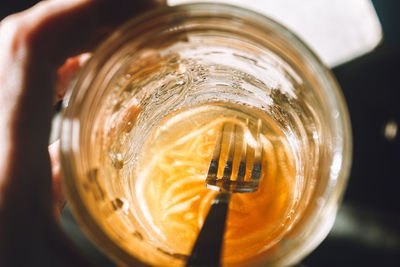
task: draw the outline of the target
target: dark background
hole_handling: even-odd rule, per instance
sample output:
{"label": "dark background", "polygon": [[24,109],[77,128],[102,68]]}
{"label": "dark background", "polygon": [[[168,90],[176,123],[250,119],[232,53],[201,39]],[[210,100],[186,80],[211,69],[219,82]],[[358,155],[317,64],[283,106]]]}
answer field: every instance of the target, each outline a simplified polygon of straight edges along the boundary
{"label": "dark background", "polygon": [[[354,145],[353,165],[348,187],[343,203],[332,231],[324,242],[310,255],[303,262],[301,266],[313,267],[322,266],[373,266],[400,267],[400,134],[387,138],[385,134],[388,124],[394,126],[400,123],[400,40],[400,1],[394,0],[375,0],[373,2],[383,28],[384,38],[382,42],[373,52],[333,69],[338,81],[341,86],[348,105],[352,122]],[[83,236],[78,227],[67,223],[73,219],[71,214],[67,208],[63,213],[63,226],[80,247],[104,266],[114,266],[95,249]],[[32,0],[1,0],[0,7],[0,18],[31,6],[38,1]]]}

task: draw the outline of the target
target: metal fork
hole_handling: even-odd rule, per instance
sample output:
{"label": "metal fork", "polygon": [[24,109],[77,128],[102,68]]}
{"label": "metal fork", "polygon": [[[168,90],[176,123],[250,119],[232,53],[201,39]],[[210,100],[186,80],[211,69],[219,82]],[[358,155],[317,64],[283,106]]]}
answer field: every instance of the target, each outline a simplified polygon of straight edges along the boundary
{"label": "metal fork", "polygon": [[[256,146],[252,147],[245,141],[243,129],[238,125],[231,123],[225,123],[222,127],[222,131],[218,133],[217,139],[206,180],[206,187],[219,192],[214,199],[204,223],[195,243],[190,256],[185,266],[221,266],[221,259],[222,243],[225,229],[226,219],[229,204],[232,193],[243,193],[256,191],[260,182],[262,161],[262,147],[260,143],[259,137],[261,130],[261,121],[258,119],[256,134]],[[218,177],[221,171],[223,176]],[[223,171],[218,170],[223,166]],[[237,170],[236,176],[233,170]]]}

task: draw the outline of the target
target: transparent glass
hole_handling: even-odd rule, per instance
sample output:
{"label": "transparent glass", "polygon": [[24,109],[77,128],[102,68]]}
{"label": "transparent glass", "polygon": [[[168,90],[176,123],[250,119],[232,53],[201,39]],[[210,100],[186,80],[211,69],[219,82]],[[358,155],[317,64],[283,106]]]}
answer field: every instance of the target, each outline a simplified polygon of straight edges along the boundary
{"label": "transparent glass", "polygon": [[[331,73],[302,41],[281,25],[257,13],[233,6],[217,4],[190,4],[160,9],[134,19],[118,30],[97,49],[78,77],[65,104],[61,134],[61,159],[64,189],[74,215],[87,235],[118,264],[124,266],[183,266],[190,250],[190,246],[174,247],[168,238],[158,238],[153,222],[149,221],[141,206],[146,180],[139,180],[135,170],[140,169],[141,158],[156,157],[157,149],[142,151],[157,130],[163,129],[171,137],[191,131],[193,125],[167,124],[165,120],[184,110],[201,107],[202,115],[184,113],[193,119],[223,116],[223,112],[238,112],[242,110],[255,110],[251,116],[265,117],[273,130],[280,133],[288,151],[287,162],[279,159],[278,148],[271,155],[278,158],[271,164],[281,170],[279,178],[288,185],[288,200],[282,208],[282,212],[258,238],[254,249],[246,250],[246,238],[238,240],[238,247],[226,245],[222,264],[232,266],[254,265],[282,266],[291,265],[298,262],[318,245],[331,229],[347,181],[351,160],[352,144],[349,117],[341,92]],[[156,189],[148,201],[159,202],[157,194],[163,194],[162,189]],[[292,166],[293,172],[282,172],[288,161]],[[152,145],[163,144],[158,140],[154,140]],[[268,196],[274,198],[273,191],[269,191]],[[218,111],[222,107],[222,115]]]}

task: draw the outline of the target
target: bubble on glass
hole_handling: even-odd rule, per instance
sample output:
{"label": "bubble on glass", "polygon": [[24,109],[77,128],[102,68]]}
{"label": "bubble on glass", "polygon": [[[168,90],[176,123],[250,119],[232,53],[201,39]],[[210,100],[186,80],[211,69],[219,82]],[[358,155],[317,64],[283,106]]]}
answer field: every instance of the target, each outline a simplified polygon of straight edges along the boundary
{"label": "bubble on glass", "polygon": [[142,241],[144,240],[144,239],[143,235],[139,232],[138,231],[134,231],[133,234],[135,237]]}
{"label": "bubble on glass", "polygon": [[129,206],[129,205],[128,201],[124,198],[115,198],[115,199],[111,201],[112,206],[114,210],[114,211],[121,212],[126,212],[128,210]]}
{"label": "bubble on glass", "polygon": [[113,165],[114,167],[114,168],[118,169],[122,169],[124,165],[123,157],[121,153],[110,153],[110,157]]}
{"label": "bubble on glass", "polygon": [[182,74],[186,72],[186,66],[183,64],[178,64],[177,71],[178,74]]}

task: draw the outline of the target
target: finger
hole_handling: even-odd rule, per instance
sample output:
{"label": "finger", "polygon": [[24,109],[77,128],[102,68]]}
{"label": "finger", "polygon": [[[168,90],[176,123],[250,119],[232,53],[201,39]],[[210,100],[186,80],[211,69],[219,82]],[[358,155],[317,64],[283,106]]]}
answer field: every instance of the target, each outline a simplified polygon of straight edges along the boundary
{"label": "finger", "polygon": [[52,178],[52,191],[55,214],[56,218],[59,219],[60,214],[65,205],[66,201],[66,200],[63,193],[61,185],[60,172],[60,164],[59,153],[60,143],[58,139],[57,141],[52,144],[48,147],[51,162]]}
{"label": "finger", "polygon": [[53,104],[54,104],[60,101],[64,98],[66,91],[69,88],[70,84],[73,80],[81,68],[86,62],[90,58],[91,54],[89,53],[84,53],[74,57],[68,58],[62,66],[58,69],[57,74],[56,90],[55,91]]}
{"label": "finger", "polygon": [[1,210],[9,213],[9,217],[21,218],[28,216],[23,212],[30,211],[37,213],[37,209],[42,209],[47,206],[47,210],[38,213],[53,214],[50,203],[51,182],[50,161],[47,149],[47,143],[49,137],[53,95],[58,67],[67,57],[76,54],[80,47],[87,45],[96,35],[98,29],[114,27],[126,19],[155,5],[155,1],[129,0],[80,0],[58,1],[53,0],[42,2],[31,9],[5,19],[0,26],[0,125],[4,126],[0,131],[0,144],[3,148],[0,152],[0,207],[14,207]]}

